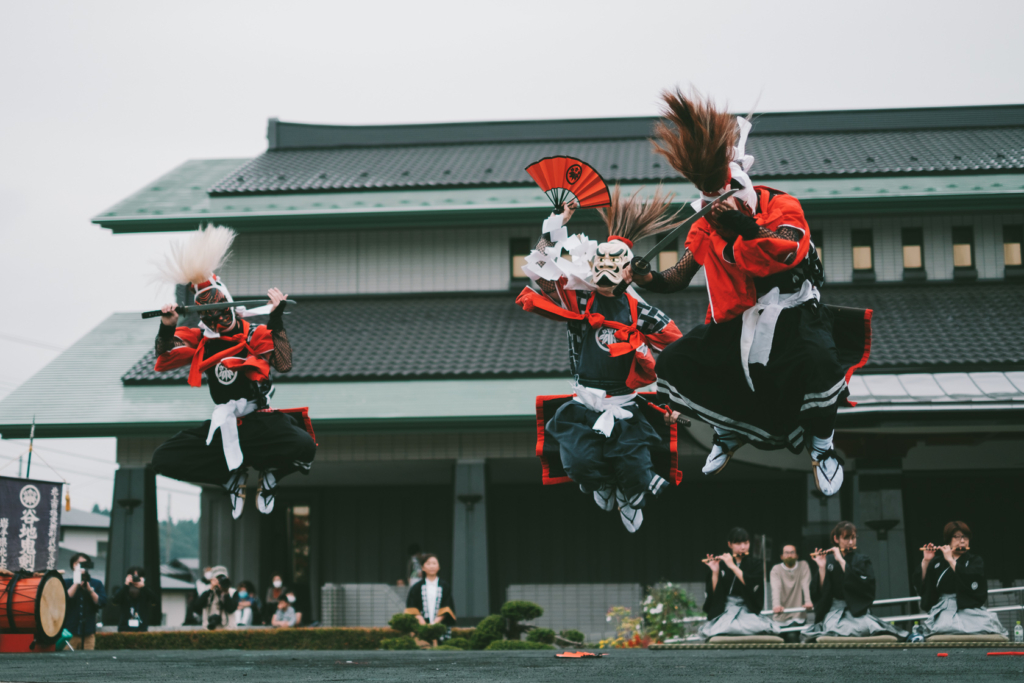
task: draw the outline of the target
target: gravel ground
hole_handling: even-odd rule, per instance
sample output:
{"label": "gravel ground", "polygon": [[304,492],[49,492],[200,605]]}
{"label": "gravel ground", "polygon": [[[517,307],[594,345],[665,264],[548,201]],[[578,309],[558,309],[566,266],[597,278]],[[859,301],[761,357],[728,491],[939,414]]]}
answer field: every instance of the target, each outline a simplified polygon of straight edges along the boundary
{"label": "gravel ground", "polygon": [[[564,660],[555,658],[553,652],[461,652],[305,651],[113,651],[48,654],[0,655],[0,681],[110,683],[125,681],[153,683],[163,681],[255,683],[259,682],[288,683],[331,681],[403,682],[408,681],[554,681],[619,682],[624,680],[746,682],[756,681],[873,683],[888,681],[966,681],[976,683],[991,681],[1024,681],[1024,656],[986,656],[986,649],[898,650],[820,650],[816,651],[726,650],[677,651],[617,650],[598,660]],[[948,653],[949,657],[936,657],[939,651]]]}

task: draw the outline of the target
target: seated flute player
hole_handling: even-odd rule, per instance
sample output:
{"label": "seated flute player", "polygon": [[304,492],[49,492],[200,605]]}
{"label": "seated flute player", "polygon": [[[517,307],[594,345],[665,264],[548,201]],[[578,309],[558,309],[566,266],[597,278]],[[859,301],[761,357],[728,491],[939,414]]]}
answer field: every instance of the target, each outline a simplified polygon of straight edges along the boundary
{"label": "seated flute player", "polygon": [[761,561],[750,557],[750,536],[744,528],[736,527],[729,532],[728,541],[729,552],[719,556],[708,555],[704,561],[710,570],[706,580],[706,599],[703,609],[709,619],[699,628],[698,635],[702,640],[707,641],[717,636],[737,637],[746,636],[780,636],[780,626],[774,619],[760,614],[764,602],[763,583],[764,576]]}
{"label": "seated flute player", "polygon": [[[639,191],[623,200],[616,185],[608,208],[599,211],[608,229],[608,242],[597,244],[582,235],[565,236],[552,242],[542,237],[524,271],[538,283],[544,294],[526,287],[515,301],[526,311],[568,324],[569,368],[574,380],[574,398],[561,406],[546,424],[546,432],[558,442],[561,462],[568,477],[605,512],[618,508],[623,525],[632,534],[640,528],[647,499],[661,495],[668,481],[653,470],[651,449],[663,441],[637,404],[637,390],[656,382],[653,352],[682,337],[676,325],[665,313],[639,298],[630,288],[616,296],[615,287],[623,281],[635,240],[677,227],[674,216],[664,216],[672,198],[662,194],[660,187],[651,200],[642,198]],[[564,229],[576,208],[572,202],[544,222],[543,233],[567,235]]]}
{"label": "seated flute player", "polygon": [[869,608],[875,599],[876,581],[871,559],[857,551],[857,534],[855,525],[847,521],[840,521],[832,531],[832,538],[835,546],[826,551],[817,550],[812,554],[817,570],[812,578],[821,586],[815,604],[815,624],[804,632],[803,639],[807,643],[822,637],[855,637],[888,636],[901,640],[906,638],[907,632],[872,615]]}
{"label": "seated flute player", "polygon": [[921,608],[930,612],[928,617],[921,623],[923,634],[926,638],[939,635],[987,635],[1007,637],[1007,632],[995,614],[983,608],[988,595],[983,558],[970,550],[971,529],[963,521],[950,521],[944,528],[945,545],[939,547],[929,544],[924,547],[919,577],[921,584]]}

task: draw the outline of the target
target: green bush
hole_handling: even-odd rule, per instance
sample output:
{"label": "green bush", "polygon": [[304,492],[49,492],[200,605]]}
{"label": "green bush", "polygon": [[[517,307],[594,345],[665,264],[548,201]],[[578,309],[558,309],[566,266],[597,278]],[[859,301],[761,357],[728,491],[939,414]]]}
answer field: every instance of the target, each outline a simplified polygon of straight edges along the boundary
{"label": "green bush", "polygon": [[491,643],[484,649],[489,650],[551,650],[555,649],[553,645],[538,642],[511,640],[499,640]]}
{"label": "green bush", "polygon": [[508,601],[502,607],[500,611],[500,615],[515,622],[529,621],[537,618],[543,615],[543,608],[534,603],[526,601]]}
{"label": "green bush", "polygon": [[389,628],[324,627],[320,628],[236,629],[172,631],[157,631],[134,633],[96,633],[96,650],[128,649],[137,650],[207,650],[228,649],[251,650],[284,650],[291,649],[314,650],[376,650],[382,646],[382,641],[403,635]]}
{"label": "green bush", "polygon": [[390,619],[389,624],[393,629],[401,633],[406,634],[412,633],[416,631],[420,625],[415,615],[403,613],[397,613]]}
{"label": "green bush", "polygon": [[488,647],[491,643],[502,639],[504,634],[505,619],[499,615],[490,615],[482,620],[477,626],[470,640],[472,649],[477,650],[482,650]]}
{"label": "green bush", "polygon": [[527,641],[530,642],[553,644],[555,640],[555,634],[552,629],[544,628],[534,628],[527,635]]}
{"label": "green bush", "polygon": [[381,641],[381,649],[388,650],[416,650],[420,648],[416,643],[415,639],[407,635],[403,635],[393,638],[386,638]]}
{"label": "green bush", "polygon": [[430,648],[431,650],[452,651],[463,651],[463,649],[452,645],[444,644],[445,645],[440,645],[436,647]]}
{"label": "green bush", "polygon": [[416,630],[417,637],[424,641],[431,642],[441,637],[447,633],[448,629],[446,625],[442,623],[436,624],[419,625]]}
{"label": "green bush", "polygon": [[566,640],[576,643],[583,643],[585,639],[585,635],[583,632],[573,629],[567,629],[560,632],[559,635]]}
{"label": "green bush", "polygon": [[662,642],[667,639],[685,637],[696,630],[698,625],[683,619],[702,614],[693,598],[683,589],[682,585],[669,582],[661,582],[648,587],[648,594],[642,604],[644,626],[644,634],[657,642]]}
{"label": "green bush", "polygon": [[465,650],[471,649],[471,645],[470,640],[460,637],[453,637],[444,642],[444,645],[454,647],[458,649]]}

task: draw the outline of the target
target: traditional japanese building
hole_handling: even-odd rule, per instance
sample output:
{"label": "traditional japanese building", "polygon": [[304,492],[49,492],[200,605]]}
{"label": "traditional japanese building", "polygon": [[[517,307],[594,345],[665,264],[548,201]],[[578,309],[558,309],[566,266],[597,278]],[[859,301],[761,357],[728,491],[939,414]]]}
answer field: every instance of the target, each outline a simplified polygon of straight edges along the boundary
{"label": "traditional japanese building", "polygon": [[[861,525],[860,548],[875,559],[881,597],[908,595],[919,544],[938,541],[946,521],[963,518],[976,531],[972,544],[987,560],[992,580],[1019,581],[1024,551],[1014,542],[1024,483],[1024,106],[761,114],[748,141],[755,181],[789,192],[802,201],[826,270],[825,303],[874,309],[871,360],[850,386],[858,406],[840,410],[838,441],[849,471],[840,496],[816,498],[807,455],[742,449],[724,474],[708,479],[699,472],[710,443],[708,427],[694,425],[680,453],[686,479],[649,509],[642,529],[632,537],[572,485],[543,487],[535,454],[535,396],[568,391],[565,327],[521,312],[512,301],[527,281],[519,269],[551,207],[523,170],[531,161],[560,153],[579,157],[628,190],[663,182],[682,204],[698,194],[650,149],[651,118],[374,126],[308,125],[269,120],[267,151],[254,159],[188,160],[92,220],[113,233],[183,231],[210,222],[238,230],[233,259],[221,274],[237,298],[279,287],[300,302],[285,320],[294,349],[294,370],[276,377],[275,407],[309,405],[320,445],[311,475],[283,482],[274,514],[262,516],[252,507],[232,522],[225,492],[207,488],[202,495],[201,560],[266,583],[276,571],[307,589],[316,616],[323,584],[392,584],[404,574],[407,546],[438,552],[464,624],[485,615],[514,590],[550,584],[648,584],[661,579],[698,581],[705,552],[722,549],[727,528],[741,524],[779,550],[784,542],[813,548],[839,518]],[[112,316],[0,403],[0,433],[19,439],[35,415],[40,436],[114,436],[118,463],[109,567],[153,559],[155,508],[148,462],[155,447],[177,430],[210,417],[210,396],[185,385],[183,371],[154,374],[153,341],[158,323],[123,312]],[[701,274],[686,293],[644,296],[672,315],[684,332],[704,319],[707,297]],[[593,212],[580,212],[572,223],[598,237],[602,226]]]}

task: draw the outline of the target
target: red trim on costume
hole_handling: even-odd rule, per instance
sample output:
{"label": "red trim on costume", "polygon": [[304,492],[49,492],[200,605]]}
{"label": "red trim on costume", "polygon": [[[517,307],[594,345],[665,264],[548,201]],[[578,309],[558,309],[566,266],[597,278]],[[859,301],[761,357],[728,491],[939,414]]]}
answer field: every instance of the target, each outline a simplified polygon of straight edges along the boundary
{"label": "red trim on costume", "polygon": [[624,242],[631,250],[634,245],[633,241],[627,238],[617,235],[613,235],[609,237],[609,242],[614,241],[619,241]]}
{"label": "red trim on costume", "polygon": [[536,448],[536,456],[541,459],[542,465],[542,485],[551,485],[572,482],[568,476],[558,477],[551,477],[547,460],[543,456],[543,452],[546,432],[544,414],[544,402],[551,399],[563,398],[566,395],[551,395],[547,396],[537,396],[536,401],[537,427],[538,438]]}
{"label": "red trim on costume", "polygon": [[[194,387],[200,387],[202,373],[222,362],[226,368],[242,372],[249,380],[260,381],[269,378],[270,368],[269,361],[260,357],[272,351],[274,347],[271,331],[265,326],[259,325],[253,332],[252,338],[247,341],[250,325],[247,321],[240,320],[241,327],[239,332],[230,336],[222,334],[221,338],[233,344],[224,350],[204,360],[203,353],[207,339],[199,328],[176,328],[174,336],[185,342],[186,346],[177,347],[158,356],[154,368],[156,372],[163,372],[189,365],[188,384]],[[236,356],[243,351],[248,351],[248,357],[243,359]]]}
{"label": "red trim on costume", "polygon": [[[866,309],[864,315],[864,332],[865,336],[864,351],[862,356],[858,363],[850,367],[847,372],[845,378],[848,385],[854,373],[868,363],[871,349],[872,335],[872,326],[871,322],[873,313],[873,309]],[[847,398],[845,401],[846,405],[850,407],[856,406],[857,402],[851,401]]]}

